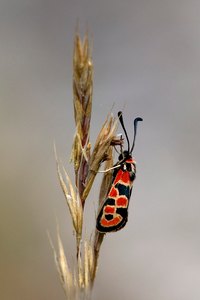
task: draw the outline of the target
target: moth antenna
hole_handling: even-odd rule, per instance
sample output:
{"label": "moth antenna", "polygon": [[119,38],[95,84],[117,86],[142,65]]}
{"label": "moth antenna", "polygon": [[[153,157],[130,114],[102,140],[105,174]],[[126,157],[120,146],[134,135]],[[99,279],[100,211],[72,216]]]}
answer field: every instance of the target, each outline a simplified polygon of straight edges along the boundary
{"label": "moth antenna", "polygon": [[125,128],[123,120],[122,112],[120,110],[118,113],[118,117],[121,125],[123,129],[127,140],[128,148],[128,153],[130,149],[130,144],[126,129]]}
{"label": "moth antenna", "polygon": [[134,133],[133,142],[130,153],[132,153],[133,149],[134,149],[136,136],[137,130],[137,125],[139,121],[143,121],[144,120],[140,117],[136,117],[138,118],[135,118],[134,123]]}

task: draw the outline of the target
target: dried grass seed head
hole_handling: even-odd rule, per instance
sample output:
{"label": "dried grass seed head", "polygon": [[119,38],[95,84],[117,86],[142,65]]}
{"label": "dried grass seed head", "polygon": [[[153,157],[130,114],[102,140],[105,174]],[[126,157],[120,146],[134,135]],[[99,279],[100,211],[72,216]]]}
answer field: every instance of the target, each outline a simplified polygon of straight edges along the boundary
{"label": "dried grass seed head", "polygon": [[58,251],[59,252],[56,251],[51,238],[49,234],[48,235],[49,239],[54,255],[56,267],[59,274],[60,280],[64,290],[66,297],[67,300],[76,299],[77,289],[77,285],[72,272],[71,271],[68,264],[67,259],[64,252],[64,248],[60,237],[59,228],[57,228]]}
{"label": "dried grass seed head", "polygon": [[79,286],[89,292],[93,283],[94,265],[95,267],[94,259],[94,255],[93,246],[91,241],[87,239],[86,238],[83,245],[84,249],[84,255],[80,256],[79,255],[78,264],[78,272],[79,282]]}
{"label": "dried grass seed head", "polygon": [[89,193],[97,173],[100,167],[102,162],[108,159],[108,154],[109,148],[115,135],[118,120],[114,119],[115,118],[112,115],[108,116],[102,127],[98,136],[93,150],[89,161],[89,172],[86,183],[86,186],[82,196],[82,197],[84,201],[87,197]]}
{"label": "dried grass seed head", "polygon": [[64,167],[62,165],[63,173],[64,174],[62,174],[58,160],[57,154],[56,152],[56,148],[54,148],[56,161],[58,178],[59,178],[60,185],[63,191],[72,219],[73,226],[77,237],[81,237],[82,230],[83,216],[83,211],[80,199],[78,193],[76,193],[73,187],[71,180],[66,171]]}
{"label": "dried grass seed head", "polygon": [[103,161],[107,160],[108,156],[108,151],[110,146],[112,142],[115,137],[115,134],[117,126],[117,122],[111,114],[110,116],[108,116],[102,127],[100,132],[98,136],[93,150],[91,156],[89,163],[90,170],[96,172],[98,172],[100,166]]}
{"label": "dried grass seed head", "polygon": [[73,68],[73,93],[74,113],[76,128],[76,135],[73,146],[72,150],[72,154],[74,162],[75,172],[79,169],[81,158],[82,153],[81,148],[85,148],[85,151],[88,152],[89,136],[90,125],[92,105],[93,79],[93,65],[91,56],[91,52],[89,44],[88,35],[86,34],[82,43],[79,34],[76,34],[75,39],[74,45]]}

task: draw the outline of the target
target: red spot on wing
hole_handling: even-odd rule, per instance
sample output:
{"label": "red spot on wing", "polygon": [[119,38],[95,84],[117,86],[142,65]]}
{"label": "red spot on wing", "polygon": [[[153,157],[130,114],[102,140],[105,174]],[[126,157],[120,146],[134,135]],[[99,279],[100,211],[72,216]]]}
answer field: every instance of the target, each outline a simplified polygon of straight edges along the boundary
{"label": "red spot on wing", "polygon": [[122,181],[127,184],[130,182],[130,176],[128,171],[124,171],[121,178]]}
{"label": "red spot on wing", "polygon": [[109,227],[118,225],[121,221],[122,219],[122,217],[121,216],[117,216],[115,217],[111,220],[109,220],[109,221],[104,218],[101,220],[101,225],[105,227]]}
{"label": "red spot on wing", "polygon": [[120,169],[117,173],[113,184],[116,185],[114,184],[118,183],[122,178],[123,173],[125,172]]}
{"label": "red spot on wing", "polygon": [[104,208],[104,212],[107,214],[114,214],[115,212],[115,207],[113,206],[107,206]]}
{"label": "red spot on wing", "polygon": [[117,189],[114,187],[112,187],[108,195],[108,197],[113,198],[117,197],[117,193],[118,193]]}
{"label": "red spot on wing", "polygon": [[129,184],[130,182],[130,176],[128,171],[124,171],[120,169],[117,174],[113,184],[115,185],[119,182],[121,181],[122,182],[126,184]]}
{"label": "red spot on wing", "polygon": [[122,207],[127,208],[128,204],[128,201],[126,197],[120,197],[116,200],[116,204],[119,208],[119,206]]}

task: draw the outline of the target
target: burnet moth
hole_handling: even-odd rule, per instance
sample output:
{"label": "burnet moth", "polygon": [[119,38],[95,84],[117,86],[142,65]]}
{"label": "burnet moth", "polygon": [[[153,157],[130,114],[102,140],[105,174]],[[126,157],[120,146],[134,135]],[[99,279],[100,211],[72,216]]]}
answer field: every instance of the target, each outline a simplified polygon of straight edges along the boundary
{"label": "burnet moth", "polygon": [[133,143],[130,149],[130,144],[126,129],[125,128],[122,115],[122,112],[118,112],[118,117],[124,132],[127,141],[128,149],[123,152],[121,148],[121,153],[118,161],[113,167],[113,174],[111,186],[105,201],[102,205],[97,216],[96,229],[100,232],[104,233],[117,231],[121,229],[126,225],[128,218],[128,210],[129,202],[131,195],[133,183],[135,179],[136,175],[136,163],[132,155],[133,150],[135,145],[135,141],[137,130],[137,123],[144,120],[138,116],[134,121],[134,132]]}

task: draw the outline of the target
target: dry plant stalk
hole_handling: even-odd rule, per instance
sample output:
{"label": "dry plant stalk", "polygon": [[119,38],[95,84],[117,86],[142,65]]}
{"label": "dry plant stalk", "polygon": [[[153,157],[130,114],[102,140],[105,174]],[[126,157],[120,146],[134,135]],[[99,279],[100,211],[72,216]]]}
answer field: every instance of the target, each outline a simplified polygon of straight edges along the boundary
{"label": "dry plant stalk", "polygon": [[[120,144],[122,141],[116,138],[115,134],[117,126],[117,121],[110,114],[106,119],[97,137],[94,147],[92,151],[89,137],[92,106],[93,76],[93,66],[89,44],[88,35],[87,33],[82,42],[78,33],[75,35],[73,62],[73,96],[74,112],[76,131],[72,148],[71,160],[73,161],[75,174],[75,186],[74,188],[72,182],[65,169],[59,160],[55,151],[58,178],[66,200],[72,220],[73,227],[76,237],[76,266],[71,270],[64,252],[64,248],[58,231],[57,235],[58,239],[58,254],[51,243],[54,253],[56,264],[65,293],[67,299],[73,300],[84,299],[90,299],[98,264],[98,260],[100,248],[105,235],[94,229],[93,238],[89,239],[87,238],[83,239],[82,231],[83,223],[84,204],[89,194],[96,176],[102,163],[105,162],[105,169],[110,169],[113,165],[113,144]],[[99,195],[99,207],[106,196],[112,181],[112,171],[104,173]]]}

